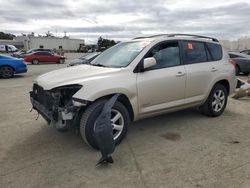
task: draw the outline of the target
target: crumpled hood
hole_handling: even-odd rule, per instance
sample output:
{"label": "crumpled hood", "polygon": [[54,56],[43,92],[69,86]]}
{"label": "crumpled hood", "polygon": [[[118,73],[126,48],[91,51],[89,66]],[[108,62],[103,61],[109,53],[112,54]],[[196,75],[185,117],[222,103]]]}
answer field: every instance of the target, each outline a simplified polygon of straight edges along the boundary
{"label": "crumpled hood", "polygon": [[53,88],[62,86],[67,85],[76,84],[80,84],[85,81],[92,79],[96,79],[108,76],[111,73],[116,72],[122,70],[119,68],[113,68],[101,67],[89,65],[78,65],[80,66],[76,66],[65,68],[64,68],[49,72],[37,77],[34,81],[34,83],[36,83],[44,89],[47,90],[53,89]]}

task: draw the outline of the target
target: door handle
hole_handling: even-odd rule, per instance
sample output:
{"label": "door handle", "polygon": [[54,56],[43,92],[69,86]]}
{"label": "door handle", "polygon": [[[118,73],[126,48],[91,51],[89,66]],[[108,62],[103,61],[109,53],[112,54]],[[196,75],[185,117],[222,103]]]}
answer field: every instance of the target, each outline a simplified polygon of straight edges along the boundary
{"label": "door handle", "polygon": [[214,72],[218,70],[214,67],[212,67],[211,72]]}
{"label": "door handle", "polygon": [[186,74],[182,72],[178,72],[176,75],[176,77],[181,77],[185,75]]}

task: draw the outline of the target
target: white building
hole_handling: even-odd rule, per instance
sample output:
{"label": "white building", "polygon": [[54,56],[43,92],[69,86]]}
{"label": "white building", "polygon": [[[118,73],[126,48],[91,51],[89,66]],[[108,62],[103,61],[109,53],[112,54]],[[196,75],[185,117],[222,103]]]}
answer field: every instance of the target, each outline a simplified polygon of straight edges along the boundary
{"label": "white building", "polygon": [[234,41],[226,40],[220,40],[220,42],[221,42],[225,49],[230,50],[239,50],[250,49],[250,38],[241,38],[239,39]]}
{"label": "white building", "polygon": [[69,50],[74,51],[78,50],[80,46],[84,46],[85,45],[85,41],[82,39],[71,39],[68,37],[61,37],[63,38],[55,37],[46,37],[38,36],[38,37],[31,35],[27,35],[29,36],[17,36],[14,41],[23,42],[25,50],[26,49],[40,48],[51,49],[57,49],[57,50],[61,48],[65,50]]}

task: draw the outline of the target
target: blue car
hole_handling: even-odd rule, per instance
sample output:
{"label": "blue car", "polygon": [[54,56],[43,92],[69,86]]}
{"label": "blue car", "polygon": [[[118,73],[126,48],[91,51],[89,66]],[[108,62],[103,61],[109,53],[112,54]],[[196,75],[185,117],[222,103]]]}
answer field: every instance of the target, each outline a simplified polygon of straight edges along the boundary
{"label": "blue car", "polygon": [[18,74],[27,72],[27,66],[23,61],[23,59],[11,57],[12,56],[1,55],[0,53],[0,76],[4,78],[9,78],[13,77],[14,74]]}

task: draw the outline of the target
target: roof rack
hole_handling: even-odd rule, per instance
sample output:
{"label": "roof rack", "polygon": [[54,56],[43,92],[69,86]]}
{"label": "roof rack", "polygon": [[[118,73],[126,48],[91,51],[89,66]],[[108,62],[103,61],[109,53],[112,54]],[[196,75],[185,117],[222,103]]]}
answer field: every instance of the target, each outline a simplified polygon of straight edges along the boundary
{"label": "roof rack", "polygon": [[219,42],[219,40],[215,38],[204,36],[199,35],[187,34],[159,34],[157,35],[148,36],[142,37],[137,37],[133,39],[137,39],[150,38],[165,36],[166,37],[184,36],[187,36],[195,38],[198,38],[209,39],[215,42]]}

